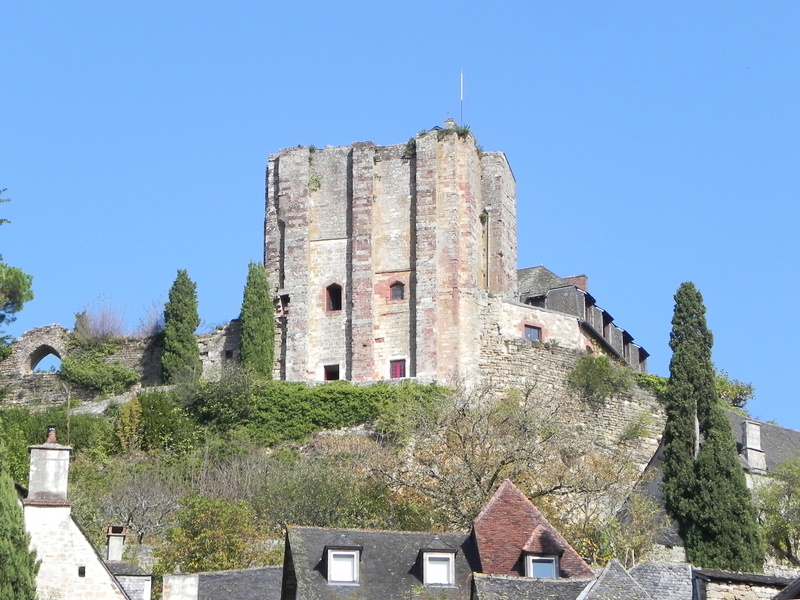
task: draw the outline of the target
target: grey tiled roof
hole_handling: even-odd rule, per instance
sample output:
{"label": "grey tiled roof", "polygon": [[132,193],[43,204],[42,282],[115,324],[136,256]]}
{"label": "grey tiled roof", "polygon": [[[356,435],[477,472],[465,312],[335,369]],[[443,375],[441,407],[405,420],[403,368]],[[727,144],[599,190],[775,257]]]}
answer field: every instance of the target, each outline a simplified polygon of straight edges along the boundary
{"label": "grey tiled roof", "polygon": [[644,562],[636,565],[628,571],[631,575],[651,597],[666,600],[693,600],[692,567],[687,564],[677,564],[650,562]]}
{"label": "grey tiled roof", "polygon": [[474,580],[476,600],[576,600],[581,593],[593,580],[583,579],[539,579],[505,576],[494,576],[475,574]]}
{"label": "grey tiled roof", "polygon": [[108,560],[104,561],[107,568],[114,576],[149,576],[149,574],[144,571],[139,567],[127,561],[113,561]]}
{"label": "grey tiled roof", "polygon": [[282,567],[262,567],[258,568],[230,571],[202,573],[198,574],[198,600],[281,600]]}
{"label": "grey tiled roof", "polygon": [[[291,554],[291,562],[286,565],[286,578],[296,577],[297,597],[306,600],[363,598],[389,600],[407,600],[414,591],[435,590],[436,596],[451,600],[469,600],[471,590],[471,571],[477,568],[477,561],[470,535],[466,533],[441,533],[327,529],[308,527],[288,527],[287,532],[287,549]],[[358,585],[330,585],[327,580],[326,564],[324,558],[326,546],[335,545],[341,535],[346,535],[350,543],[362,548]],[[429,549],[436,534],[439,539],[438,544],[456,549],[455,560],[455,587],[424,587],[419,556],[421,549]]]}
{"label": "grey tiled roof", "polygon": [[586,600],[652,600],[651,596],[627,572],[618,561],[612,560],[605,568],[601,574],[592,585],[585,597]]}
{"label": "grey tiled roof", "polygon": [[768,471],[773,471],[781,464],[787,460],[800,457],[800,432],[773,424],[755,420],[731,411],[727,411],[727,415],[732,427],[734,438],[737,443],[737,449],[742,452],[742,422],[747,421],[755,421],[760,424],[761,434],[761,447],[764,452]]}
{"label": "grey tiled roof", "polygon": [[772,600],[794,600],[800,598],[800,578],[794,580],[785,588],[780,592],[777,595],[773,596]]}
{"label": "grey tiled roof", "polygon": [[546,294],[549,290],[570,285],[571,284],[543,266],[538,266],[518,270],[518,288],[520,297],[540,296]]}
{"label": "grey tiled roof", "polygon": [[694,575],[707,580],[721,582],[730,582],[750,584],[756,584],[762,586],[773,586],[781,588],[789,585],[793,580],[788,578],[770,575],[737,572],[713,569],[694,569]]}

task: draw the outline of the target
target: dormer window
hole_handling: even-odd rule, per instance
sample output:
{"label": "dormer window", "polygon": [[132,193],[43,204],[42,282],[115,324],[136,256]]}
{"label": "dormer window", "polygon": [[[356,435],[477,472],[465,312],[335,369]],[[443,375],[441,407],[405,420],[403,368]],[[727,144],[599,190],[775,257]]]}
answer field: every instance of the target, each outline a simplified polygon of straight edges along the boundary
{"label": "dormer window", "polygon": [[423,552],[423,581],[425,585],[448,586],[454,585],[454,558],[455,554],[451,552]]}
{"label": "dormer window", "polygon": [[559,578],[559,573],[558,556],[534,555],[525,555],[525,576],[531,578]]}
{"label": "dormer window", "polygon": [[334,584],[353,584],[358,583],[359,568],[359,558],[360,552],[357,550],[337,550],[329,549],[328,554],[328,582]]}
{"label": "dormer window", "polygon": [[458,550],[436,536],[421,549],[417,559],[421,567],[423,584],[427,586],[455,586],[455,557]]}
{"label": "dormer window", "polygon": [[332,585],[356,585],[359,581],[359,566],[363,547],[354,545],[349,541],[346,535],[341,535],[334,544],[325,547],[327,567],[327,575],[328,583]]}

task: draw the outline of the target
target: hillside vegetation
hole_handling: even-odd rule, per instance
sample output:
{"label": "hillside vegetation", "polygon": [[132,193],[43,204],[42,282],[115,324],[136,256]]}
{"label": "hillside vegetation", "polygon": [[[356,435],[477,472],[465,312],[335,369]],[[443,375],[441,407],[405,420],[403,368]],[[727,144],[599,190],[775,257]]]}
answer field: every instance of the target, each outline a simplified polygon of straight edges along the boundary
{"label": "hillside vegetation", "polygon": [[572,431],[559,420],[559,399],[538,397],[533,388],[500,396],[487,390],[472,393],[410,382],[355,386],[343,380],[314,386],[272,381],[238,366],[226,370],[219,382],[187,382],[167,391],[145,391],[126,404],[109,408],[103,415],[71,414],[61,407],[33,413],[18,407],[0,411],[0,427],[8,445],[10,471],[16,481],[27,481],[27,444],[40,443],[47,425],[56,424],[60,441],[75,448],[69,486],[75,516],[99,547],[104,543],[104,530],[110,523],[127,525],[138,542],[157,546],[158,572],[171,572],[179,563],[184,571],[280,563],[282,528],[287,524],[338,527],[420,530],[466,529],[501,480],[511,478],[566,532],[584,554],[598,560],[637,555],[647,549],[657,524],[655,508],[640,498],[633,505],[633,518],[622,523],[614,518],[639,475],[625,461],[625,439],[611,449]]}

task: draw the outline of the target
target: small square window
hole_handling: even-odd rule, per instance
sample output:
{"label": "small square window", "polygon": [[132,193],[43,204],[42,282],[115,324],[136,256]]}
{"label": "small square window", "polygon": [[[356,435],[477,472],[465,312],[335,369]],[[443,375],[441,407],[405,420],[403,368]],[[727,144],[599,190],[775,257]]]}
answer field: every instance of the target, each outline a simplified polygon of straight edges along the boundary
{"label": "small square window", "polygon": [[354,550],[353,551],[341,550],[328,550],[328,563],[327,567],[328,575],[328,581],[331,583],[348,584],[357,583],[359,575],[359,552]]}
{"label": "small square window", "polygon": [[390,286],[390,299],[393,301],[399,301],[404,300],[404,284],[400,282],[396,282]]}
{"label": "small square window", "polygon": [[541,328],[528,325],[524,325],[524,336],[526,340],[533,341],[541,341]]}
{"label": "small square window", "polygon": [[325,381],[340,380],[340,373],[339,364],[333,365],[324,365],[324,377]]}
{"label": "small square window", "polygon": [[558,559],[554,556],[540,556],[530,555],[526,557],[525,563],[526,577],[537,578],[558,578]]}
{"label": "small square window", "polygon": [[451,553],[438,553],[424,552],[423,577],[423,581],[425,585],[435,585],[448,586],[454,584],[454,555]]}
{"label": "small square window", "polygon": [[406,377],[406,361],[403,359],[399,360],[390,360],[390,378],[402,378]]}

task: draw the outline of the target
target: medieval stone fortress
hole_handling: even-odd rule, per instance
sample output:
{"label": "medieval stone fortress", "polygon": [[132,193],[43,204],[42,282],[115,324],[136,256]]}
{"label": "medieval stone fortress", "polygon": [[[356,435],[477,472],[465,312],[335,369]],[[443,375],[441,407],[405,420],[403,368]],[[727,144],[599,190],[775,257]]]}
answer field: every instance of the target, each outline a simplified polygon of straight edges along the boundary
{"label": "medieval stone fortress", "polygon": [[480,151],[468,129],[451,122],[418,135],[406,144],[380,146],[367,142],[344,147],[286,149],[270,157],[266,181],[265,261],[277,299],[280,335],[276,372],[280,379],[300,381],[347,379],[355,382],[409,377],[438,382],[506,380],[508,366],[535,360],[530,351],[540,345],[611,354],[638,371],[646,371],[647,352],[598,305],[588,291],[586,276],[562,279],[541,266],[518,271],[515,179],[504,153]]}

